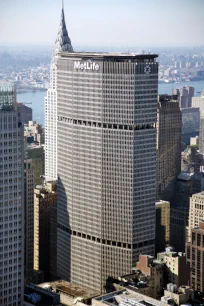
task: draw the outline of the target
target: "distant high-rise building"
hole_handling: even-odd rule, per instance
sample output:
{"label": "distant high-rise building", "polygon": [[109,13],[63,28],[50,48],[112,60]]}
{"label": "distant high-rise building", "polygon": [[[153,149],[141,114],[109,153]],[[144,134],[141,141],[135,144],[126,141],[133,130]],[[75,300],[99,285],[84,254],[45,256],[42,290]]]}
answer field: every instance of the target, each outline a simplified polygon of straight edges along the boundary
{"label": "distant high-rise building", "polygon": [[23,127],[19,118],[16,101],[16,95],[14,86],[8,83],[0,83],[0,237],[0,306],[17,305],[23,305],[24,279],[24,172]]}
{"label": "distant high-rise building", "polygon": [[45,175],[47,180],[57,180],[57,89],[57,80],[56,69],[57,71],[56,62],[56,56],[58,52],[73,52],[73,50],[69,36],[66,27],[63,7],[62,9],[61,20],[57,38],[55,43],[53,55],[50,70],[50,86],[47,92],[47,95],[45,99]]}
{"label": "distant high-rise building", "polygon": [[190,286],[195,290],[200,292],[204,292],[204,222],[203,220],[199,222],[199,226],[196,227],[191,229],[191,233],[190,234],[191,238],[191,242],[186,243],[187,264],[188,263],[189,264],[191,273],[190,274]]}
{"label": "distant high-rise building", "polygon": [[200,112],[199,108],[186,108],[181,110],[182,112],[182,141],[188,145],[190,144],[190,138],[199,135],[200,123]]}
{"label": "distant high-rise building", "polygon": [[204,220],[204,193],[202,190],[202,192],[195,194],[194,193],[190,199],[190,205],[189,218],[188,231],[188,235],[187,242],[190,241],[191,241],[191,230],[199,226],[200,221]]}
{"label": "distant high-rise building", "polygon": [[156,249],[156,253],[164,251],[167,246],[169,246],[170,242],[170,203],[171,202],[159,200],[161,201],[156,202],[156,240],[155,245]]}
{"label": "distant high-rise building", "polygon": [[181,113],[176,96],[160,95],[158,100],[157,129],[157,160],[158,164],[157,171],[157,199],[171,201],[174,196],[175,198],[176,186],[176,182],[177,176],[181,170],[181,145],[182,123]]}
{"label": "distant high-rise building", "polygon": [[204,114],[204,92],[202,92],[200,97],[192,97],[192,107],[195,108],[199,108],[200,110],[201,115]]}
{"label": "distant high-rise building", "polygon": [[200,109],[200,125],[199,142],[199,152],[202,154],[204,154],[204,92],[202,92],[200,97],[193,97],[192,100],[192,107],[196,107]]}
{"label": "distant high-rise building", "polygon": [[188,86],[187,86],[180,89],[173,89],[172,91],[173,95],[177,95],[178,96],[179,106],[181,108],[188,108],[192,106],[192,98],[194,95],[195,90],[194,87]]}
{"label": "distant high-rise building", "polygon": [[20,120],[21,118],[22,123],[27,124],[28,124],[29,121],[32,121],[32,108],[28,107],[24,104],[22,103],[17,103],[18,110],[20,115]]}
{"label": "distant high-rise building", "polygon": [[[54,273],[54,267],[53,263],[57,255],[56,252],[56,240],[52,240],[58,238],[52,233],[57,232],[57,228],[52,227],[57,224],[53,220],[53,212],[52,207],[56,207],[56,201],[57,197],[56,190],[56,182],[48,182],[44,185],[39,185],[35,187],[34,194],[34,270],[40,270],[44,272],[44,277],[46,281],[50,279],[50,269],[53,275]],[[50,250],[55,251],[55,253],[51,253]],[[51,263],[51,269],[49,268]]]}
{"label": "distant high-rise building", "polygon": [[204,154],[204,113],[202,113],[200,119],[200,126],[199,141],[199,153]]}
{"label": "distant high-rise building", "polygon": [[25,199],[24,197],[25,213],[25,250],[24,252],[25,258],[24,262],[25,266],[25,273],[26,281],[28,280],[33,270],[33,260],[34,238],[34,171],[31,159],[26,159],[24,162],[24,193]]}
{"label": "distant high-rise building", "polygon": [[58,123],[57,128],[58,150],[58,160],[57,164],[59,181],[58,186],[58,202],[57,206],[58,216],[58,244],[57,253],[58,277],[90,287],[102,292],[108,276],[116,276],[130,273],[138,258],[140,253],[154,255],[155,247],[155,202],[156,180],[156,130],[158,79],[158,65],[156,61],[157,55],[149,54],[135,55],[131,54],[85,53],[68,53],[62,52],[57,59],[57,105]]}

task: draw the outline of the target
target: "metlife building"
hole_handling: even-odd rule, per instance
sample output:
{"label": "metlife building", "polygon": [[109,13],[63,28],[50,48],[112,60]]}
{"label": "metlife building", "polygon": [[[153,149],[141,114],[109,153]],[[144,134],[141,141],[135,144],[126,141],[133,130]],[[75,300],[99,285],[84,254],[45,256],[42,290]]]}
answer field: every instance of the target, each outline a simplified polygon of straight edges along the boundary
{"label": "metlife building", "polygon": [[138,258],[140,253],[154,255],[155,237],[155,196],[156,174],[156,131],[158,80],[158,65],[156,61],[157,55],[144,54],[70,53],[60,52],[57,57],[57,112],[58,120],[57,124],[58,170],[58,214],[57,218],[58,228],[58,250],[57,261],[58,275],[62,278],[103,292],[107,277],[111,276],[115,277],[130,273]]}

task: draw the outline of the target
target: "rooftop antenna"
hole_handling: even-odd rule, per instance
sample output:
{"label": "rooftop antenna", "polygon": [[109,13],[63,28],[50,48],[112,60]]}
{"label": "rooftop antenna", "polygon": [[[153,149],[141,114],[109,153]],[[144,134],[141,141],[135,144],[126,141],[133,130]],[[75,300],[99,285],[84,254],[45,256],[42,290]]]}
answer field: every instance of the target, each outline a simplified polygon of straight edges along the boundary
{"label": "rooftop antenna", "polygon": [[62,0],[62,8],[64,11],[64,0]]}

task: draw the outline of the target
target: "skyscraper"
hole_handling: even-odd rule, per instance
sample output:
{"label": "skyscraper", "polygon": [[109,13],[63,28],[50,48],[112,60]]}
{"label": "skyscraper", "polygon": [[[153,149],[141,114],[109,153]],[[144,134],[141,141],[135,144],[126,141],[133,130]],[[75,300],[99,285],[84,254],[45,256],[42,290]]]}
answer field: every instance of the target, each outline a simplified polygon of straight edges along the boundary
{"label": "skyscraper", "polygon": [[158,157],[157,178],[157,199],[171,201],[174,196],[175,198],[176,188],[176,182],[177,176],[181,170],[181,145],[182,123],[181,113],[178,102],[177,97],[178,96],[160,95],[158,100],[157,129],[157,153]]}
{"label": "skyscraper", "polygon": [[24,274],[24,187],[24,172],[23,131],[23,127],[19,119],[16,102],[15,89],[13,85],[8,83],[0,83],[0,305],[4,306],[23,305]]}
{"label": "skyscraper", "polygon": [[156,61],[157,55],[149,54],[136,55],[132,54],[84,53],[70,53],[60,52],[57,59],[57,107],[58,121],[57,128],[58,160],[57,164],[59,180],[58,185],[57,219],[58,225],[58,245],[57,254],[58,276],[76,283],[82,284],[103,292],[106,280],[108,276],[116,277],[130,272],[138,259],[140,253],[154,255],[155,241],[155,199],[156,177],[156,127],[158,83],[158,65]]}
{"label": "skyscraper", "polygon": [[195,90],[194,87],[188,86],[187,86],[180,89],[173,89],[172,91],[173,95],[177,95],[178,97],[179,104],[180,108],[188,108],[192,106],[192,98],[194,95]]}
{"label": "skyscraper", "polygon": [[47,92],[47,95],[45,99],[45,175],[47,180],[57,180],[57,93],[56,64],[56,56],[57,52],[73,52],[73,50],[70,39],[67,32],[65,20],[64,15],[64,9],[62,8],[61,18],[59,30],[57,36],[55,43],[53,55],[50,70],[50,87]]}
{"label": "skyscraper", "polygon": [[20,118],[23,124],[28,124],[29,121],[32,121],[32,108],[26,106],[25,104],[21,103],[17,103],[18,110],[20,115]]}

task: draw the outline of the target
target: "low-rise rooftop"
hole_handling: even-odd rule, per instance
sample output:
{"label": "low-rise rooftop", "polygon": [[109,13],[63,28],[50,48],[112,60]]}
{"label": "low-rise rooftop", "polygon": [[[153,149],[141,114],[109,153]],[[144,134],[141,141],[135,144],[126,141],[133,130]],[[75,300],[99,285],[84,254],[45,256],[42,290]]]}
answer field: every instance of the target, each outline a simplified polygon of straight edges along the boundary
{"label": "low-rise rooftop", "polygon": [[166,304],[155,299],[151,298],[147,296],[131,290],[129,289],[124,289],[126,290],[121,290],[108,294],[99,297],[92,300],[92,306],[102,305],[117,306],[154,306],[159,305],[157,306],[162,306],[166,305]]}
{"label": "low-rise rooftop", "polygon": [[43,283],[39,285],[40,287],[49,289],[53,290],[61,295],[62,294],[68,296],[70,299],[70,303],[72,299],[74,305],[74,303],[75,299],[78,298],[82,301],[86,302],[86,301],[91,299],[99,295],[100,294],[98,291],[87,288],[80,285],[71,283],[63,280],[56,280],[58,281]]}

